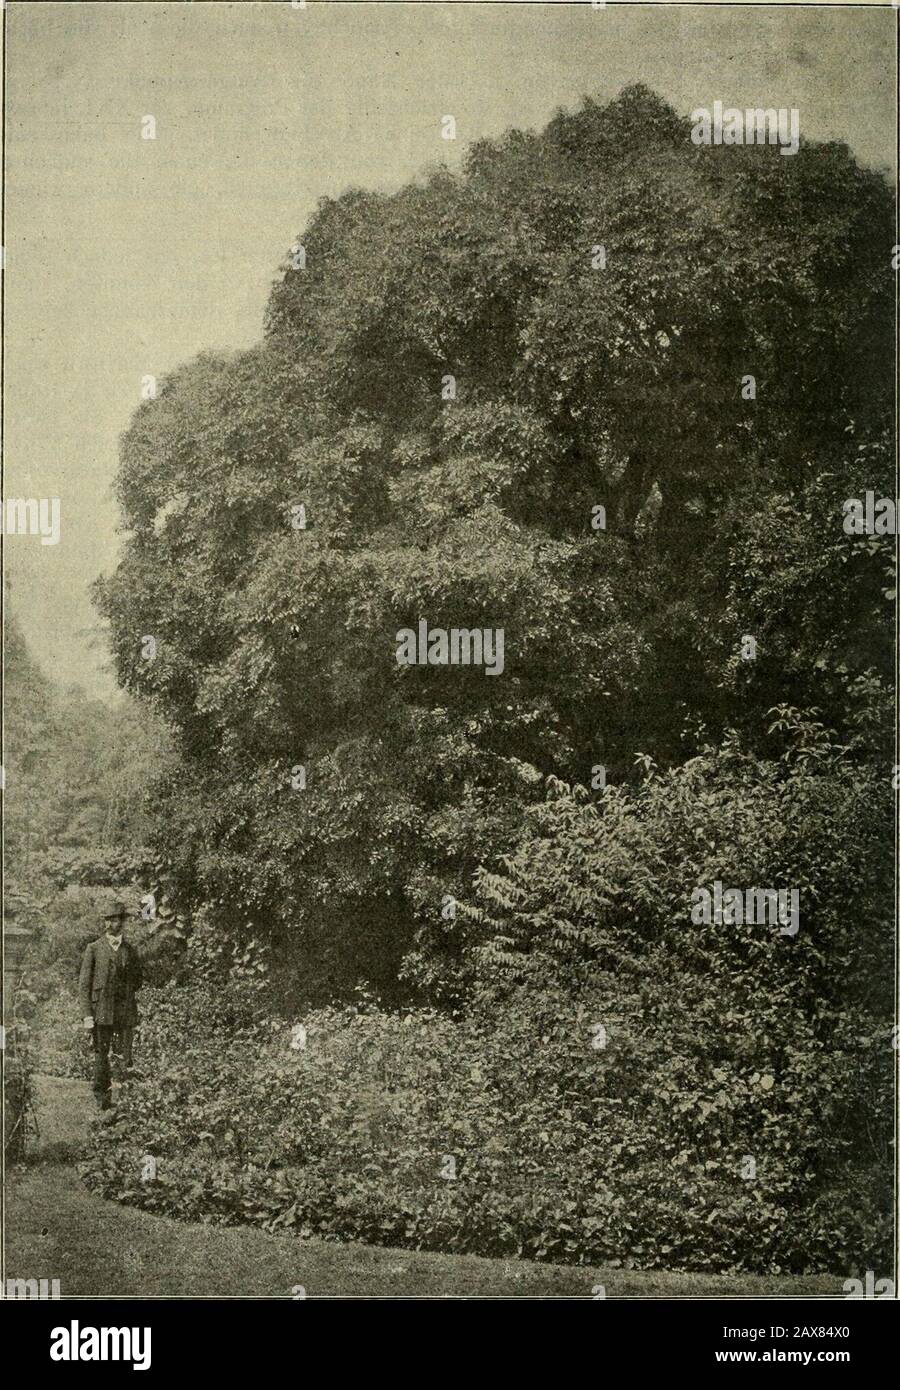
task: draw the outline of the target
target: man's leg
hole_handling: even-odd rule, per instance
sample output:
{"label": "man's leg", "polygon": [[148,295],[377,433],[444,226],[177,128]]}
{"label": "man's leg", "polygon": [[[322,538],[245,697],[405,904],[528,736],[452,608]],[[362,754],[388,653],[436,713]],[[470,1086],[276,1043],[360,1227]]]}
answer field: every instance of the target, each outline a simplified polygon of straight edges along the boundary
{"label": "man's leg", "polygon": [[133,1067],[133,1046],[134,1026],[125,1026],[118,1030],[119,1047],[121,1052],[123,1071],[128,1072]]}
{"label": "man's leg", "polygon": [[101,1111],[108,1109],[111,1103],[111,1084],[109,1060],[109,1051],[112,1039],[113,1030],[111,1026],[95,1024],[93,1031],[93,1041],[94,1059],[92,1089]]}

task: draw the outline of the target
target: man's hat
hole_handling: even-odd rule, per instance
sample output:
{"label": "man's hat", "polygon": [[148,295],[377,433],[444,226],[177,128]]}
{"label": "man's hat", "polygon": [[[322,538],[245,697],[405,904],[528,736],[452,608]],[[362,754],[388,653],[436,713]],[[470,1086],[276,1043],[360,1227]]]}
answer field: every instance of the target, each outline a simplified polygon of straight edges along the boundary
{"label": "man's hat", "polygon": [[122,927],[131,915],[126,904],[120,901],[115,902],[111,911],[103,916],[102,920],[107,923],[116,922]]}

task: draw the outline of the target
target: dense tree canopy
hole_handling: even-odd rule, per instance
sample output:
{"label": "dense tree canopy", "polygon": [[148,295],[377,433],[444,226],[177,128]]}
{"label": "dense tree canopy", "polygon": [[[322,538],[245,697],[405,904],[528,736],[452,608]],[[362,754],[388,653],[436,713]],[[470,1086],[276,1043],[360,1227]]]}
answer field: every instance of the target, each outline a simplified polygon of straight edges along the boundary
{"label": "dense tree canopy", "polygon": [[[118,488],[126,539],[119,569],[97,587],[124,686],[152,702],[174,729],[180,762],[156,792],[159,840],[185,903],[210,903],[224,927],[273,939],[311,998],[327,998],[366,978],[388,993],[401,977],[440,1001],[461,987],[461,936],[446,896],[464,896],[474,870],[510,851],[547,774],[599,789],[593,768],[622,784],[642,752],[667,767],[731,725],[764,753],[772,705],[815,706],[839,738],[869,730],[871,751],[884,746],[884,692],[890,669],[888,539],[843,536],[840,503],[865,488],[891,490],[886,431],[892,388],[892,205],[884,179],[858,166],[844,145],[806,143],[789,159],[768,147],[694,147],[688,123],[644,88],[627,89],[605,108],[589,100],[539,133],[514,132],[473,146],[461,174],[439,170],[389,196],[356,190],[321,204],[272,288],[263,343],[243,354],[204,356],[173,373],[124,434]],[[505,673],[491,680],[480,667],[398,666],[395,634],[425,619],[433,626],[505,630]],[[756,660],[740,659],[744,634],[757,639]]]}

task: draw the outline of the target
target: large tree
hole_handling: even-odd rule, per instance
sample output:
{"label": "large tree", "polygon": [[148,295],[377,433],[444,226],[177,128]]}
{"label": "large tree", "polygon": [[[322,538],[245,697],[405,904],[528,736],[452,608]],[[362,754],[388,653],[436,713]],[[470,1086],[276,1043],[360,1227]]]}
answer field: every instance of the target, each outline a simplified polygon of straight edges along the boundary
{"label": "large tree", "polygon": [[[230,930],[266,932],[302,974],[308,996],[329,996],[365,978],[388,990],[401,972],[437,996],[462,986],[452,905],[476,867],[505,853],[545,773],[589,784],[598,764],[612,781],[626,779],[638,751],[670,764],[684,757],[686,728],[739,726],[751,742],[766,740],[764,713],[780,696],[797,707],[817,702],[838,733],[872,707],[889,670],[882,551],[841,536],[841,499],[890,480],[884,435],[891,397],[891,199],[883,178],[858,166],[844,145],[805,143],[789,158],[774,148],[695,147],[688,122],[643,88],[628,88],[613,102],[557,116],[541,134],[516,132],[474,145],[459,176],[441,169],[389,196],[356,190],[321,204],[271,290],[264,342],[248,353],[203,357],[172,374],[124,435],[118,487],[127,538],[118,571],[98,587],[123,684],[155,704],[175,730],[181,765],[159,792],[160,838],[184,899],[211,903]],[[396,633],[424,618],[431,626],[505,630],[505,673],[491,679],[480,667],[397,666]],[[837,639],[822,585],[841,595]],[[757,661],[740,663],[741,637],[758,636]]]}

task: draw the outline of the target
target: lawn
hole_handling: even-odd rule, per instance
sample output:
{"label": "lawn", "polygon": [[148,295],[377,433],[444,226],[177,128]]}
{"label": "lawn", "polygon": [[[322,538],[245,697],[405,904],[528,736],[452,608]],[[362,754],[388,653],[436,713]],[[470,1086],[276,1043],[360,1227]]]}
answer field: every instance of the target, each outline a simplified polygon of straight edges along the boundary
{"label": "lawn", "polygon": [[419,1252],[358,1244],[271,1236],[258,1230],[179,1223],[94,1197],[80,1182],[73,1161],[79,1145],[89,1138],[93,1104],[86,1081],[43,1076],[37,1080],[37,1110],[41,1136],[32,1145],[28,1163],[7,1171],[6,1218],[6,1278],[58,1278],[62,1297],[94,1296],[293,1297],[297,1285],[309,1296],[554,1297],[593,1297],[595,1285],[603,1285],[608,1297],[842,1296],[840,1276],[761,1277],[626,1271]]}

